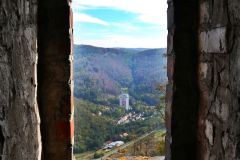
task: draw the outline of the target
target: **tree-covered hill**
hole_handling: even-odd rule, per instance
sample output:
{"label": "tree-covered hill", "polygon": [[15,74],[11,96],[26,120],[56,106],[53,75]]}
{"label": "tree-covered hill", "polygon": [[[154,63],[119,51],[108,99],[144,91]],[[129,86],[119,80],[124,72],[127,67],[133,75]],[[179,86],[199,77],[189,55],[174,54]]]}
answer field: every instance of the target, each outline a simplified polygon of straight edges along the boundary
{"label": "tree-covered hill", "polygon": [[74,94],[78,98],[86,99],[96,104],[113,105],[119,104],[117,98],[120,92],[121,88],[128,88],[131,99],[130,104],[132,105],[138,102],[150,105],[156,105],[159,100],[159,94],[156,90],[156,86],[160,83],[166,82],[166,59],[165,55],[166,49],[155,49],[133,48],[104,48],[85,45],[74,45],[74,68],[75,90]]}
{"label": "tree-covered hill", "polygon": [[[139,136],[152,131],[158,128],[163,128],[163,120],[162,122],[158,107],[152,107],[158,104],[161,96],[164,96],[162,92],[157,90],[157,85],[166,83],[166,57],[165,55],[166,49],[123,48],[103,48],[85,45],[74,45],[74,74],[75,86],[74,90],[75,102],[75,144],[74,149],[75,153],[79,153],[91,150],[95,150],[101,148],[106,141],[112,141],[121,140],[125,142],[132,140]],[[126,111],[118,105],[118,97],[122,88],[127,88],[130,96],[130,104],[133,110]],[[128,133],[128,137],[120,137],[124,133]]]}

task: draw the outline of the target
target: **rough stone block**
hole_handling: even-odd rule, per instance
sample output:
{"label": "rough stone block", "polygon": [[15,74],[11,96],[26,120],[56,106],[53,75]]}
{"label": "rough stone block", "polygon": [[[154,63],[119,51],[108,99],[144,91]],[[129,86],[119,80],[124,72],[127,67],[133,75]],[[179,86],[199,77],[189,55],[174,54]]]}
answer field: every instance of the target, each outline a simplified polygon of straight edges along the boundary
{"label": "rough stone block", "polygon": [[208,0],[206,1],[202,1],[200,5],[200,24],[206,27],[207,28],[214,28],[219,27],[226,26],[228,21],[227,12],[227,5],[226,5],[224,0],[212,1]]}
{"label": "rough stone block", "polygon": [[174,55],[170,54],[172,55],[168,55],[167,60],[167,75],[169,82],[172,82],[173,78],[174,66]]}
{"label": "rough stone block", "polygon": [[200,24],[207,23],[209,20],[210,15],[209,14],[209,6],[207,2],[205,1],[206,2],[202,2],[200,5]]}
{"label": "rough stone block", "polygon": [[173,51],[173,35],[170,33],[168,33],[167,42],[168,47],[167,48],[167,54],[171,54]]}
{"label": "rough stone block", "polygon": [[240,23],[240,1],[238,0],[228,0],[229,16],[231,23],[235,25],[239,25]]}
{"label": "rough stone block", "polygon": [[224,27],[219,28],[213,29],[209,31],[204,31],[200,33],[200,50],[201,52],[210,53],[225,53],[227,52],[226,41],[226,28]]}
{"label": "rough stone block", "polygon": [[172,1],[168,1],[168,5],[167,16],[168,21],[167,19],[168,23],[167,21],[167,28],[169,29],[173,28],[174,24],[174,13],[173,2]]}
{"label": "rough stone block", "polygon": [[206,120],[205,123],[206,127],[205,130],[205,134],[210,144],[213,145],[213,127],[212,123],[208,120]]}
{"label": "rough stone block", "polygon": [[207,77],[208,65],[207,63],[200,63],[200,75],[204,78],[206,78]]}

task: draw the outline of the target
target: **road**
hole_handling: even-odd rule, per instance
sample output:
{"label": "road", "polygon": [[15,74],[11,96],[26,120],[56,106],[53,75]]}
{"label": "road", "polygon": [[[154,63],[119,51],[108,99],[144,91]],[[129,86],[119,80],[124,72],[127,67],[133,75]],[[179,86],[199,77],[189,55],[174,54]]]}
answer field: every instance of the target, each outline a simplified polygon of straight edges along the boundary
{"label": "road", "polygon": [[134,143],[139,141],[143,139],[151,134],[155,133],[156,132],[158,131],[153,131],[149,133],[143,135],[137,139],[127,143],[123,145],[108,152],[104,154],[104,156],[100,158],[96,159],[93,160],[104,160],[109,157],[109,156],[113,154],[118,153],[119,148],[120,150],[125,148],[129,146],[130,145],[134,144]]}

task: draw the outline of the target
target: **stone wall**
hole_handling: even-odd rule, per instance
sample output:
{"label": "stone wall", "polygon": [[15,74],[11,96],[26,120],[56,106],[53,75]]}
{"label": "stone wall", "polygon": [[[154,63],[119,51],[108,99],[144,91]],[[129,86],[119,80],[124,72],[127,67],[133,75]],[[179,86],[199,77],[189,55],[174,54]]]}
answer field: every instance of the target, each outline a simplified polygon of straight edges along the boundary
{"label": "stone wall", "polygon": [[216,1],[210,0],[202,0],[200,3],[200,15],[199,38],[199,80],[200,96],[199,129],[198,135],[199,143],[199,158],[206,160],[210,159],[213,160],[218,159],[235,160],[240,159],[240,147],[239,143],[240,137],[240,30],[239,26],[240,22],[240,0],[220,0]]}
{"label": "stone wall", "polygon": [[[172,160],[236,160],[240,159],[240,76],[240,0],[168,0],[168,77],[166,119],[167,132],[166,145],[167,149],[166,160]],[[0,141],[0,159],[7,160],[69,160],[73,158],[72,152],[73,138],[73,102],[72,51],[72,14],[70,1],[46,0],[0,0],[0,7]],[[41,135],[40,132],[40,120],[41,116]]]}
{"label": "stone wall", "polygon": [[36,94],[37,84],[36,75],[37,53],[37,0],[1,0],[0,3],[0,155],[0,159],[5,160],[39,160],[41,155],[41,145],[40,128],[39,126],[40,122],[38,108],[36,101]]}
{"label": "stone wall", "polygon": [[166,146],[168,150],[167,153],[167,159],[178,160],[182,159],[187,160],[199,159],[200,160],[236,160],[240,159],[240,147],[239,143],[240,135],[240,41],[240,1],[236,0],[202,0],[198,1],[182,0],[178,1],[168,0],[169,5],[168,12],[168,74],[169,82],[167,90],[167,103],[166,114],[167,118],[166,122],[167,130]]}
{"label": "stone wall", "polygon": [[[46,0],[1,0],[0,3],[0,160],[7,160],[71,160],[73,157],[72,153],[73,137],[73,96],[72,92],[73,88],[72,67],[72,14],[70,1]],[[40,125],[40,116],[41,118],[41,128]]]}

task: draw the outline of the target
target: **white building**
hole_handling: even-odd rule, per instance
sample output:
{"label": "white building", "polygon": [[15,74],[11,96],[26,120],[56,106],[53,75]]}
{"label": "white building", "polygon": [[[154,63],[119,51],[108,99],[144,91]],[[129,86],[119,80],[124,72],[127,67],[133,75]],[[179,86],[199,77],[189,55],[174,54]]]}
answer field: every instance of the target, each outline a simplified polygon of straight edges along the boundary
{"label": "white building", "polygon": [[119,104],[120,106],[125,108],[126,110],[130,110],[129,101],[129,94],[127,93],[122,93],[119,97]]}
{"label": "white building", "polygon": [[122,141],[116,141],[114,142],[113,142],[109,144],[105,145],[103,149],[111,149],[117,147],[118,147],[124,144],[124,142]]}

